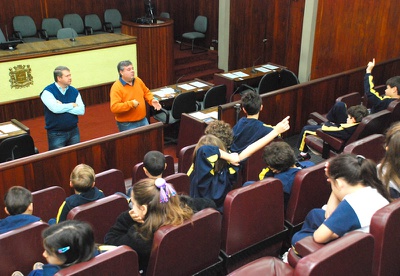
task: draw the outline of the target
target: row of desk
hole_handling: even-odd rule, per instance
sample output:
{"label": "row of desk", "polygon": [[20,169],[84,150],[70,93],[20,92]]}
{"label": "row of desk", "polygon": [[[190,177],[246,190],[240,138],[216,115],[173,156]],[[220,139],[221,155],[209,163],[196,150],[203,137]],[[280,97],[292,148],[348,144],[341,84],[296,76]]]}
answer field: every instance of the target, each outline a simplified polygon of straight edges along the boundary
{"label": "row of desk", "polygon": [[[192,80],[151,90],[155,97],[163,107],[170,108],[172,105],[174,99],[178,94],[192,91],[196,92],[198,102],[202,100],[206,92],[214,85],[226,84],[227,88],[227,102],[229,102],[233,93],[243,84],[246,84],[252,86],[257,86],[261,78],[266,74],[284,69],[285,67],[276,64],[268,63],[269,64],[258,65],[251,68],[245,68],[217,74],[214,75],[214,84],[209,83],[199,79]],[[178,144],[176,150],[177,157],[181,148],[186,146],[197,143],[198,139],[203,135],[205,129],[209,123],[215,120],[220,120],[221,116],[217,106],[212,108],[201,110],[188,114],[183,114],[180,123],[181,124],[178,139]],[[238,107],[238,116],[240,111]]]}

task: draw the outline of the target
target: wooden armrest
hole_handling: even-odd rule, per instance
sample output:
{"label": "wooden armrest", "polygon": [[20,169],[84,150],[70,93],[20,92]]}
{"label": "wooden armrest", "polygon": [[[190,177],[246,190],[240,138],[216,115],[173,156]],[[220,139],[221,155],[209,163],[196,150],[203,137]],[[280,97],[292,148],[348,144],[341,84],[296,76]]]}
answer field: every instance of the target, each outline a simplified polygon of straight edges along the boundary
{"label": "wooden armrest", "polygon": [[342,148],[344,144],[344,141],[341,139],[331,136],[325,132],[324,132],[320,129],[319,128],[316,132],[318,136],[324,140],[324,144],[325,143],[329,144],[330,147],[337,151],[340,151]]}
{"label": "wooden armrest", "polygon": [[323,115],[317,112],[313,112],[309,114],[309,118],[312,119],[319,124],[323,123],[328,121],[326,117]]}
{"label": "wooden armrest", "polygon": [[302,257],[304,257],[316,251],[325,246],[325,244],[317,243],[314,240],[312,236],[309,236],[299,241],[295,244],[295,249],[298,255]]}

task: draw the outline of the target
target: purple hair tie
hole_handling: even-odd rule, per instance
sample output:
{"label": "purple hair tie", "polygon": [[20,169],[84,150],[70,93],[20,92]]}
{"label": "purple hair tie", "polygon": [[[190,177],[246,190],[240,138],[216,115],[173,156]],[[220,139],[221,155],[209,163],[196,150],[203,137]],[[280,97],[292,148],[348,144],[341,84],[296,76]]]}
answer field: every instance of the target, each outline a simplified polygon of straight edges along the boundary
{"label": "purple hair tie", "polygon": [[158,189],[159,187],[160,193],[160,203],[165,203],[169,201],[169,198],[176,195],[176,191],[174,189],[170,184],[166,183],[165,179],[161,178],[157,178],[155,181],[155,184]]}

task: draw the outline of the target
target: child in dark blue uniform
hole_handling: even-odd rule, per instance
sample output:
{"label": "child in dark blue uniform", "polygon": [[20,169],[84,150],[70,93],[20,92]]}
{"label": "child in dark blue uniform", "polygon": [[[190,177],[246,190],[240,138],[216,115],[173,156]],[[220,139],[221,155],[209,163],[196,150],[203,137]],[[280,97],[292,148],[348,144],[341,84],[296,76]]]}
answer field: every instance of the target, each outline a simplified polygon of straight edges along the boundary
{"label": "child in dark blue uniform", "polygon": [[235,152],[240,153],[249,145],[268,134],[268,133],[272,131],[273,127],[265,124],[258,120],[260,111],[263,109],[262,101],[260,95],[254,92],[255,91],[251,91],[244,94],[241,99],[242,110],[246,115],[246,117],[242,117],[236,124],[233,128],[233,133],[234,137],[230,148],[231,152]]}
{"label": "child in dark blue uniform", "polygon": [[191,180],[190,196],[194,198],[202,197],[212,199],[215,203],[218,210],[222,211],[224,201],[226,195],[232,188],[232,183],[236,178],[237,166],[241,160],[248,158],[252,154],[273,140],[275,137],[289,129],[289,117],[287,117],[274,128],[270,133],[248,146],[239,154],[235,153],[229,154],[225,151],[227,150],[223,142],[215,136],[210,134],[201,137],[194,151],[193,159],[193,163],[188,172]]}
{"label": "child in dark blue uniform", "polygon": [[[301,169],[313,166],[315,164],[310,161],[306,161],[298,162],[294,152],[290,145],[285,142],[273,142],[264,148],[263,159],[267,167],[262,170],[259,176],[260,181],[261,180],[267,177],[273,177],[278,179],[282,182],[284,194],[284,205],[286,211],[287,204],[289,200],[292,188],[293,183],[296,175]],[[247,185],[246,182],[243,186]]]}
{"label": "child in dark blue uniform", "polygon": [[387,88],[385,90],[385,95],[381,96],[374,88],[374,84],[373,80],[372,71],[375,65],[375,58],[369,62],[366,69],[366,73],[364,79],[364,92],[367,97],[370,104],[372,104],[371,113],[375,113],[382,110],[386,109],[392,101],[400,98],[400,76],[395,76],[387,80],[386,83]]}
{"label": "child in dark blue uniform", "polygon": [[[68,197],[63,203],[59,209],[56,222],[58,223],[66,220],[69,211],[75,207],[97,200],[104,197],[104,193],[95,187],[95,174],[93,169],[89,166],[85,164],[80,164],[75,167],[71,174],[70,179],[70,186],[75,190],[75,194]],[[48,224],[52,224],[52,220],[50,220]]]}
{"label": "child in dark blue uniform", "polygon": [[[361,121],[364,117],[368,115],[368,111],[366,107],[361,105],[353,106],[347,109],[345,104],[342,102],[337,102],[331,110],[330,113],[333,114],[327,117],[329,118],[335,118],[339,121],[332,122],[330,121],[320,125],[310,125],[304,126],[300,134],[297,146],[300,151],[298,158],[300,160],[306,160],[310,159],[310,155],[308,153],[308,149],[305,143],[305,139],[307,135],[316,135],[316,130],[321,129],[325,132],[334,137],[344,140],[348,140],[354,132]],[[347,117],[346,122],[342,121]]]}
{"label": "child in dark blue uniform", "polygon": [[0,234],[25,226],[29,224],[40,220],[40,218],[32,215],[33,211],[32,195],[30,191],[23,187],[19,186],[12,186],[7,192],[4,198],[5,212],[9,215],[5,218],[0,220]]}
{"label": "child in dark blue uniform", "polygon": [[46,259],[48,263],[43,265],[42,269],[33,270],[28,276],[41,276],[43,275],[50,276],[55,274],[63,268],[82,262],[87,261],[94,257],[97,252],[95,248],[94,236],[92,228],[88,223],[75,220],[70,220],[53,225],[43,231],[43,242],[44,250],[43,255]]}

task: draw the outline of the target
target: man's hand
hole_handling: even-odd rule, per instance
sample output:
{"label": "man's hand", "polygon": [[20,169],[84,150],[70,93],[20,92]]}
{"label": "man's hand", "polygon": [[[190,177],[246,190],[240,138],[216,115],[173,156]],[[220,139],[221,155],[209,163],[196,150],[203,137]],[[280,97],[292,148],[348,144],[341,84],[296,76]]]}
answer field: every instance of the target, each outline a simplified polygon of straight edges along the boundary
{"label": "man's hand", "polygon": [[134,99],[133,101],[132,99],[133,106],[136,108],[139,104],[139,102],[138,101]]}
{"label": "man's hand", "polygon": [[162,108],[158,100],[153,99],[152,101],[152,105],[155,109],[156,110],[160,110]]}
{"label": "man's hand", "polygon": [[368,63],[366,70],[366,73],[371,73],[375,65],[375,58],[373,58],[373,60],[369,62]]}

